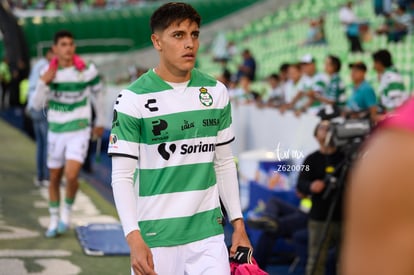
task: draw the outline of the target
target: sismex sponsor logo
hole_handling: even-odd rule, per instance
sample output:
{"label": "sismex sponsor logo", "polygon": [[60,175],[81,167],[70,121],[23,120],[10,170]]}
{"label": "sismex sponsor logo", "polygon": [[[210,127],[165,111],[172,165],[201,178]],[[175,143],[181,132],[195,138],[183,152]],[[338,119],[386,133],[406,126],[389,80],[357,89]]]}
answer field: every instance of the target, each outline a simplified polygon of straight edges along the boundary
{"label": "sismex sponsor logo", "polygon": [[205,127],[215,126],[219,125],[220,122],[219,119],[215,118],[211,119],[203,119],[202,121],[202,125]]}

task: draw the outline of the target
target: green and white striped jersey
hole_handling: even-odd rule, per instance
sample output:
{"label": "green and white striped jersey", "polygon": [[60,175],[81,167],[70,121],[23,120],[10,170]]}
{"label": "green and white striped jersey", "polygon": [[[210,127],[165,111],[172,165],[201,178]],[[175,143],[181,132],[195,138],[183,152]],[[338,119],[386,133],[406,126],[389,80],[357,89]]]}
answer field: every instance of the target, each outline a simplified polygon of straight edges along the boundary
{"label": "green and white striped jersey", "polygon": [[344,106],[346,103],[346,92],[345,94],[346,89],[345,86],[340,77],[339,74],[336,74],[332,75],[327,86],[326,87],[324,94],[325,97],[336,102],[334,103],[339,106]]}
{"label": "green and white striped jersey", "polygon": [[154,71],[150,70],[120,93],[115,104],[113,122],[108,151],[110,155],[124,156],[138,159],[135,177],[135,185],[139,225],[143,238],[150,247],[174,246],[200,240],[223,233],[222,218],[213,160],[216,146],[227,144],[235,138],[231,126],[231,107],[225,86],[211,77],[193,68],[188,86],[178,91],[159,77]]}
{"label": "green and white striped jersey", "polygon": [[387,110],[392,110],[398,107],[408,99],[409,95],[405,88],[402,76],[398,73],[396,69],[392,68],[389,68],[381,75],[380,80],[379,92],[381,104],[386,107]]}
{"label": "green and white striped jersey", "polygon": [[[91,96],[94,96],[95,98],[102,97],[101,90],[101,82],[96,68],[93,64],[89,64],[84,70],[79,71],[73,66],[65,68],[59,68],[53,81],[47,85],[41,81],[38,81],[33,101],[33,105],[35,109],[40,109],[46,106],[48,107],[48,122],[49,130],[56,133],[76,131],[90,127],[91,123]],[[103,120],[102,108],[95,108],[97,112],[97,120]],[[45,74],[47,67],[42,71],[41,75]],[[96,123],[101,127],[103,123],[100,121]]]}

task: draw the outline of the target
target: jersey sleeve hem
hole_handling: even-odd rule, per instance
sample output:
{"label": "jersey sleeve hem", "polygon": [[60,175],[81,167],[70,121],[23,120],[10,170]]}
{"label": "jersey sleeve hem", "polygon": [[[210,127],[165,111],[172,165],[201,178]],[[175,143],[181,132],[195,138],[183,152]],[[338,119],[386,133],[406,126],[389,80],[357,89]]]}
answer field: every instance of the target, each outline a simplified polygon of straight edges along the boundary
{"label": "jersey sleeve hem", "polygon": [[110,157],[115,156],[126,157],[138,160],[138,157],[136,156],[131,155],[127,154],[119,153],[108,153],[108,154]]}
{"label": "jersey sleeve hem", "polygon": [[231,138],[230,140],[220,143],[218,143],[214,146],[222,146],[230,143],[234,141],[235,139],[235,137]]}

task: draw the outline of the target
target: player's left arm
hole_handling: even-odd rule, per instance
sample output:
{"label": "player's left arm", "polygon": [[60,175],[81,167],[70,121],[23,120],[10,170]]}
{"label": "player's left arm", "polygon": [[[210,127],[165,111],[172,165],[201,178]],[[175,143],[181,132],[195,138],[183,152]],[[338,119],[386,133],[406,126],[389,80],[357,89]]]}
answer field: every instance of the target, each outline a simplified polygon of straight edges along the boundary
{"label": "player's left arm", "polygon": [[230,256],[233,256],[236,251],[238,246],[251,247],[251,245],[246,233],[241,209],[236,167],[230,144],[226,144],[224,145],[216,146],[215,157],[214,162],[219,193],[222,202],[226,210],[233,227],[234,231],[232,238],[232,246],[230,250]]}
{"label": "player's left arm", "polygon": [[232,246],[230,250],[230,256],[234,255],[238,246],[252,247],[246,233],[242,214],[240,201],[236,167],[230,143],[234,140],[234,134],[231,126],[232,122],[231,109],[231,105],[229,101],[227,90],[223,84],[218,83],[218,89],[221,86],[222,91],[221,96],[218,100],[224,106],[221,113],[219,121],[219,128],[215,150],[214,161],[214,165],[219,193],[222,202],[226,210],[234,229],[234,232],[232,238]]}

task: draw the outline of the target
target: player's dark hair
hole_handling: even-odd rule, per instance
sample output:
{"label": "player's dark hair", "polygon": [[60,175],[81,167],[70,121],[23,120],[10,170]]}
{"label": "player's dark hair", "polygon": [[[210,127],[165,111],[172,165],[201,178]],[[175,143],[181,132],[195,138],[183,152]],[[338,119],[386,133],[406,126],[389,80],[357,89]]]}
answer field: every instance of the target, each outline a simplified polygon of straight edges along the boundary
{"label": "player's dark hair", "polygon": [[67,38],[65,37],[69,38],[74,39],[74,38],[73,34],[69,31],[65,30],[61,30],[57,32],[56,32],[53,39],[54,44],[56,45],[61,38]]}
{"label": "player's dark hair", "polygon": [[152,15],[150,21],[150,26],[153,33],[156,31],[162,31],[169,27],[172,23],[176,22],[178,24],[186,20],[190,20],[191,22],[195,22],[200,28],[201,18],[197,11],[190,5],[185,3],[179,2],[171,2],[163,5],[156,10]]}
{"label": "player's dark hair", "polygon": [[391,67],[393,64],[392,57],[389,51],[385,49],[380,49],[372,54],[372,57],[375,62],[379,62],[380,63],[386,68]]}
{"label": "player's dark hair", "polygon": [[332,55],[328,55],[328,57],[330,60],[333,66],[336,73],[338,73],[341,69],[341,63],[340,59],[336,56]]}

